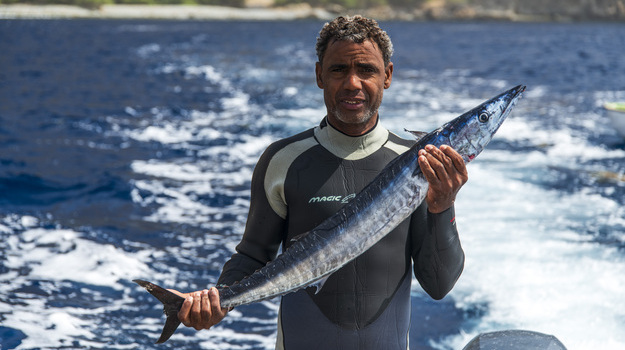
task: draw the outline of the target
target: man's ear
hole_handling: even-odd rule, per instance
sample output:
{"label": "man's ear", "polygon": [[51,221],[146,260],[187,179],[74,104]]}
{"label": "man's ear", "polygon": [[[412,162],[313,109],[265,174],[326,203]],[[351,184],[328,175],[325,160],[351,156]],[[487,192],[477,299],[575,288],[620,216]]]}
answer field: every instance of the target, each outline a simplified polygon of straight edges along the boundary
{"label": "man's ear", "polygon": [[394,63],[390,62],[389,63],[385,68],[385,75],[384,88],[387,89],[390,87],[392,80],[393,68],[393,64]]}
{"label": "man's ear", "polygon": [[316,80],[318,87],[322,89],[324,88],[323,84],[322,75],[322,67],[320,62],[317,62],[315,66]]}

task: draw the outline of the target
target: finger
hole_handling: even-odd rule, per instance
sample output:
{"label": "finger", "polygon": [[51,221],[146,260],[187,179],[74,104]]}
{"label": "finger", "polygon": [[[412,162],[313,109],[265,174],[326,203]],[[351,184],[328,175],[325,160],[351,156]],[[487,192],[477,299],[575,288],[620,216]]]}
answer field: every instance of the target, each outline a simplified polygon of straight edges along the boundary
{"label": "finger", "polygon": [[440,151],[440,149],[432,145],[426,145],[425,149],[427,152],[428,153],[438,160],[442,160],[444,156],[443,152]]}
{"label": "finger", "polygon": [[426,147],[426,151],[425,156],[431,169],[433,170],[434,174],[439,181],[444,182],[448,181],[448,167],[451,166],[451,162],[444,153],[434,146],[428,145]]}
{"label": "finger", "polygon": [[445,153],[446,155],[452,162],[447,170],[449,176],[451,181],[452,191],[457,192],[468,180],[468,174],[465,162],[462,158],[459,153],[449,146],[441,146],[441,151]]}
{"label": "finger", "polygon": [[419,156],[418,160],[421,171],[424,176],[430,185],[437,185],[439,181],[436,174],[434,170],[431,166],[426,154],[424,154]]}
{"label": "finger", "polygon": [[[212,314],[218,317],[223,318],[227,312],[229,310],[221,308],[220,302],[220,298],[219,293],[216,288],[212,288],[209,292],[210,297],[211,301]],[[220,321],[222,319],[220,319],[216,321]]]}
{"label": "finger", "polygon": [[440,148],[433,147],[430,152],[445,168],[447,173],[449,173],[456,170],[453,158],[450,154],[456,153],[452,148],[446,145],[441,145]]}
{"label": "finger", "polygon": [[193,302],[193,297],[188,295],[187,296],[182,305],[182,306],[177,315],[179,320],[186,326],[189,327],[191,326],[189,313],[191,309]]}
{"label": "finger", "polygon": [[199,292],[195,292],[194,295],[193,300],[193,304],[191,309],[191,313],[190,317],[193,328],[197,329],[198,330],[202,329],[201,324],[201,295]]}
{"label": "finger", "polygon": [[179,292],[179,291],[171,289],[166,289],[169,291],[181,297],[186,298],[188,294]]}
{"label": "finger", "polygon": [[204,290],[202,291],[201,300],[201,310],[202,328],[207,329],[211,327],[213,325],[210,323],[211,315],[211,309],[209,299],[208,290]]}
{"label": "finger", "polygon": [[438,168],[434,165],[435,171],[441,171],[437,173],[438,178],[451,189],[458,189],[469,179],[464,161],[458,152],[448,145],[441,145],[440,149],[433,149],[429,152],[440,162],[444,169]]}
{"label": "finger", "polygon": [[454,167],[455,167],[458,172],[464,175],[467,173],[466,169],[466,165],[461,155],[455,150],[451,147],[446,145],[441,145],[440,149],[452,162]]}
{"label": "finger", "polygon": [[441,145],[441,146],[438,150],[440,154],[440,159],[450,166],[454,166],[454,158],[457,153],[454,149],[447,145]]}

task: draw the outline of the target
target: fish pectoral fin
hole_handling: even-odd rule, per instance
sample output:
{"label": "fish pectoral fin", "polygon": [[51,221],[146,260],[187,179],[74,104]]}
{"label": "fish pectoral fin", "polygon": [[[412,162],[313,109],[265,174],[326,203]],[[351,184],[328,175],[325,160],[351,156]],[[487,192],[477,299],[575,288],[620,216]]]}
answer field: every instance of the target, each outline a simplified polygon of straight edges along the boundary
{"label": "fish pectoral fin", "polygon": [[330,276],[327,276],[320,279],[316,282],[311,285],[312,286],[313,286],[316,288],[315,293],[317,295],[322,288],[329,277]]}
{"label": "fish pectoral fin", "polygon": [[419,140],[428,134],[427,132],[419,131],[414,131],[406,129],[403,129],[407,132],[411,133],[415,137],[417,141]]}
{"label": "fish pectoral fin", "polygon": [[180,324],[181,323],[177,316],[178,315],[170,315],[172,316],[168,316],[165,325],[159,338],[156,342],[156,344],[164,343],[166,341],[172,336]]}
{"label": "fish pectoral fin", "polygon": [[295,242],[302,239],[303,238],[309,234],[309,232],[305,232],[305,233],[300,234],[294,237],[289,241],[294,242]]}

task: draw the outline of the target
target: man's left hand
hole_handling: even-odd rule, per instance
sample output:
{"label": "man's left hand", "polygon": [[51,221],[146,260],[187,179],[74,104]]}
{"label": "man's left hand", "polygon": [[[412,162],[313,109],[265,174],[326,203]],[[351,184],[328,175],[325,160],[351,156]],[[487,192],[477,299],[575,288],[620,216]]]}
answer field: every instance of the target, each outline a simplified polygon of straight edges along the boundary
{"label": "man's left hand", "polygon": [[429,188],[425,199],[428,206],[428,210],[432,213],[440,213],[451,207],[454,203],[457,194],[460,189],[468,180],[468,175],[464,161],[460,155],[451,147],[443,144],[439,149],[432,145],[427,145],[424,149],[420,150],[418,161],[422,171],[429,184]]}

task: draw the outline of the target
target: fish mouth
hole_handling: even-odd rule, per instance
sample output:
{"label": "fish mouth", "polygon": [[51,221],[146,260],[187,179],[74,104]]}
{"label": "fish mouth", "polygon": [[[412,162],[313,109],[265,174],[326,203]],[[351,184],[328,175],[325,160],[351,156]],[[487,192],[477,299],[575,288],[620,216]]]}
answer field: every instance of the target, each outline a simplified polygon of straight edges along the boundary
{"label": "fish mouth", "polygon": [[516,90],[516,92],[515,96],[525,91],[526,87],[525,85],[519,85],[514,88],[512,88]]}
{"label": "fish mouth", "polygon": [[513,100],[518,97],[526,90],[526,86],[524,85],[519,85],[515,87],[511,90],[514,90],[514,93],[512,97],[511,96],[511,100]]}
{"label": "fish mouth", "polygon": [[511,89],[513,93],[512,94],[509,98],[507,103],[503,111],[502,110],[502,114],[506,114],[515,104],[518,99],[521,95],[526,89],[526,85],[519,85]]}
{"label": "fish mouth", "polygon": [[510,109],[514,106],[518,98],[520,98],[521,94],[525,91],[526,87],[525,85],[519,85],[515,87],[502,94],[503,95],[509,94],[511,92],[513,93],[509,95],[505,97],[505,98],[507,102],[503,108],[504,109],[500,112],[502,116],[507,114]]}

